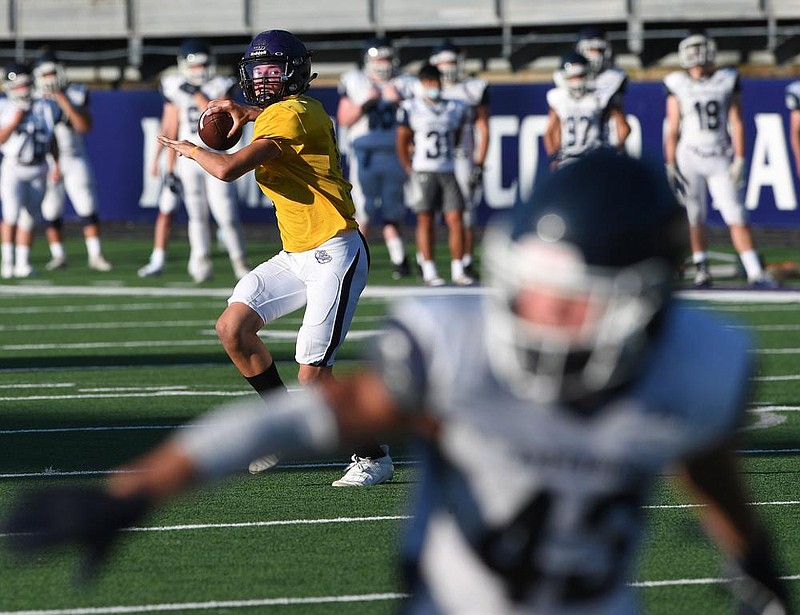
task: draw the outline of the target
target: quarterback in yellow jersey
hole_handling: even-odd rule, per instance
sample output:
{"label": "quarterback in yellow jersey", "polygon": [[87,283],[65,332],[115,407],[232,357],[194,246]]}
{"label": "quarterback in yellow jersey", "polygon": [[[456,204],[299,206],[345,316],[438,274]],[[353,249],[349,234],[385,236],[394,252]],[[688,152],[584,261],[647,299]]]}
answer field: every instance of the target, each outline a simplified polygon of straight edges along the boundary
{"label": "quarterback in yellow jersey", "polygon": [[263,192],[274,202],[284,249],[291,252],[305,251],[316,247],[340,231],[358,228],[354,216],[354,205],[350,193],[350,184],[343,178],[339,154],[332,136],[333,129],[329,116],[318,100],[305,96],[298,96],[285,99],[266,108],[256,119],[253,140],[272,139],[282,148],[278,164],[265,164],[255,168],[256,178]]}
{"label": "quarterback in yellow jersey", "polygon": [[[259,329],[280,317],[305,306],[303,322],[298,333],[295,358],[299,365],[298,382],[307,384],[331,378],[334,358],[348,330],[368,274],[369,256],[366,242],[357,229],[349,183],[344,179],[332,122],[319,101],[304,95],[312,79],[310,53],[302,42],[289,32],[269,29],[253,38],[239,66],[239,83],[249,106],[229,100],[212,100],[206,109],[229,112],[234,119],[231,135],[245,123],[255,121],[254,138],[249,145],[231,154],[208,151],[188,141],[176,141],[159,134],[158,142],[195,161],[211,175],[230,182],[253,170],[261,190],[273,200],[284,250],[241,278],[216,324],[217,335],[233,363],[260,395],[284,386],[270,352],[258,336]],[[391,480],[394,468],[386,447],[372,442],[358,446],[344,476],[333,486],[369,486]],[[278,463],[278,457],[270,456],[252,461],[249,468],[252,473],[263,472]]]}

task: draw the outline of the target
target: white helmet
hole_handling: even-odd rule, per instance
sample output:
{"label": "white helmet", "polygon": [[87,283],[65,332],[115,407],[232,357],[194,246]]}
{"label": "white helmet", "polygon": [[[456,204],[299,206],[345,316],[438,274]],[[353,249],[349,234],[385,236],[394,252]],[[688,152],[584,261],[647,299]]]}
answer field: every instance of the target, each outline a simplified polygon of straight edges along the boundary
{"label": "white helmet", "polygon": [[9,100],[21,107],[26,109],[30,107],[33,96],[33,80],[30,69],[27,65],[15,63],[7,66],[5,77],[3,83],[3,88]]}
{"label": "white helmet", "polygon": [[363,55],[363,64],[365,73],[374,81],[378,83],[383,83],[391,79],[397,71],[398,61],[395,51],[389,40],[384,38],[370,39],[364,46]]}
{"label": "white helmet", "polygon": [[695,33],[683,39],[679,44],[678,49],[681,66],[686,69],[698,66],[704,66],[714,64],[716,56],[716,44],[714,40],[702,33]]}
{"label": "white helmet", "polygon": [[191,84],[197,86],[201,86],[211,79],[215,73],[215,66],[208,46],[204,41],[196,39],[186,39],[181,45],[181,50],[178,59],[178,65],[182,75]]}
{"label": "white helmet", "polygon": [[446,40],[432,50],[429,60],[430,64],[435,65],[440,71],[443,82],[456,83],[464,78],[464,53],[454,44],[450,41]]}
{"label": "white helmet", "polygon": [[53,53],[48,51],[39,56],[34,63],[33,70],[34,81],[37,91],[42,93],[47,94],[62,90],[66,87],[67,83],[64,68]]}

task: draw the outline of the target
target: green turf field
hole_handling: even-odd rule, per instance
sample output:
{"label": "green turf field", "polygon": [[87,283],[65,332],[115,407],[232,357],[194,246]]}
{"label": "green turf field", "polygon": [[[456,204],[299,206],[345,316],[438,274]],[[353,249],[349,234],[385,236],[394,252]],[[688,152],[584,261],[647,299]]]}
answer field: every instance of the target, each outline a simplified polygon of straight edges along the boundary
{"label": "green turf field", "polygon": [[[101,482],[110,470],[162,439],[174,427],[222,402],[254,394],[228,361],[212,330],[234,280],[223,254],[215,254],[216,280],[200,286],[189,284],[185,269],[186,250],[176,242],[165,276],[141,281],[134,272],[148,259],[148,240],[120,238],[105,243],[116,270],[102,275],[86,270],[81,242],[69,241],[70,268],[0,285],[0,515],[19,491],[44,485]],[[0,543],[0,613],[29,612],[53,614],[217,611],[355,615],[393,613],[403,593],[394,555],[414,480],[414,458],[404,441],[391,442],[398,470],[393,483],[366,490],[330,488],[346,464],[344,457],[284,465],[263,476],[237,475],[219,487],[197,491],[170,503],[128,534],[103,575],[91,586],[74,585],[75,558],[68,552],[18,565]],[[753,303],[752,298],[710,306],[727,312],[753,326],[761,344],[756,400],[740,445],[754,504],[772,529],[795,596],[800,564],[800,502],[795,494],[800,436],[800,292],[796,302]],[[691,500],[666,484],[654,494],[643,558],[632,582],[639,584],[647,613],[722,614],[730,611],[721,560],[695,523]],[[358,365],[361,342],[374,333],[385,310],[387,292],[374,291],[363,298],[351,334],[340,355],[339,373]],[[290,316],[270,327],[267,335],[284,379],[292,385],[294,338],[300,315]],[[413,279],[392,284],[384,250],[374,248],[371,284],[420,292]],[[274,242],[250,240],[251,259],[255,262],[275,252]],[[42,241],[32,261],[41,268],[46,259]],[[765,256],[779,260],[793,257],[788,250],[774,250]]]}

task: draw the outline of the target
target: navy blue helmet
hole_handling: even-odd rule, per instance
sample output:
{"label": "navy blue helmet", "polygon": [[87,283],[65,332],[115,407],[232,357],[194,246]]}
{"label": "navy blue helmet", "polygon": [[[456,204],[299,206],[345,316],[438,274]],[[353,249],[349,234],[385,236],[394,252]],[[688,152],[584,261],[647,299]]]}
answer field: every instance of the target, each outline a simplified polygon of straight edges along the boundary
{"label": "navy blue helmet", "polygon": [[[515,205],[509,224],[490,227],[484,245],[484,268],[492,292],[490,324],[499,349],[492,357],[497,373],[523,394],[544,402],[580,400],[628,381],[639,367],[663,308],[671,294],[676,271],[683,256],[686,237],[685,214],[675,200],[661,166],[652,166],[614,151],[601,149],[561,168],[538,186],[530,198]],[[518,311],[520,296],[538,293],[549,301],[563,301],[564,309],[577,310],[580,317],[569,325],[523,316]]]}
{"label": "navy blue helmet", "polygon": [[[317,76],[311,73],[311,53],[300,40],[288,31],[280,30],[268,30],[260,33],[252,40],[239,64],[239,83],[245,98],[249,103],[263,108],[289,96],[302,94],[308,90],[311,81]],[[271,70],[265,70],[265,65],[270,65]]]}

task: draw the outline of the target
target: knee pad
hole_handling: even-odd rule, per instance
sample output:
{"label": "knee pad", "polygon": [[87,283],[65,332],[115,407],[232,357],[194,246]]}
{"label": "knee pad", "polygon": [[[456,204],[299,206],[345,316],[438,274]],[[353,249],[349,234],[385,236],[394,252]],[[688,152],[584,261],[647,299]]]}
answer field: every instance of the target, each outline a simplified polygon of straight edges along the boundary
{"label": "knee pad", "polygon": [[46,221],[47,228],[51,228],[58,231],[62,230],[63,226],[63,218],[59,217],[54,220],[50,220]]}

